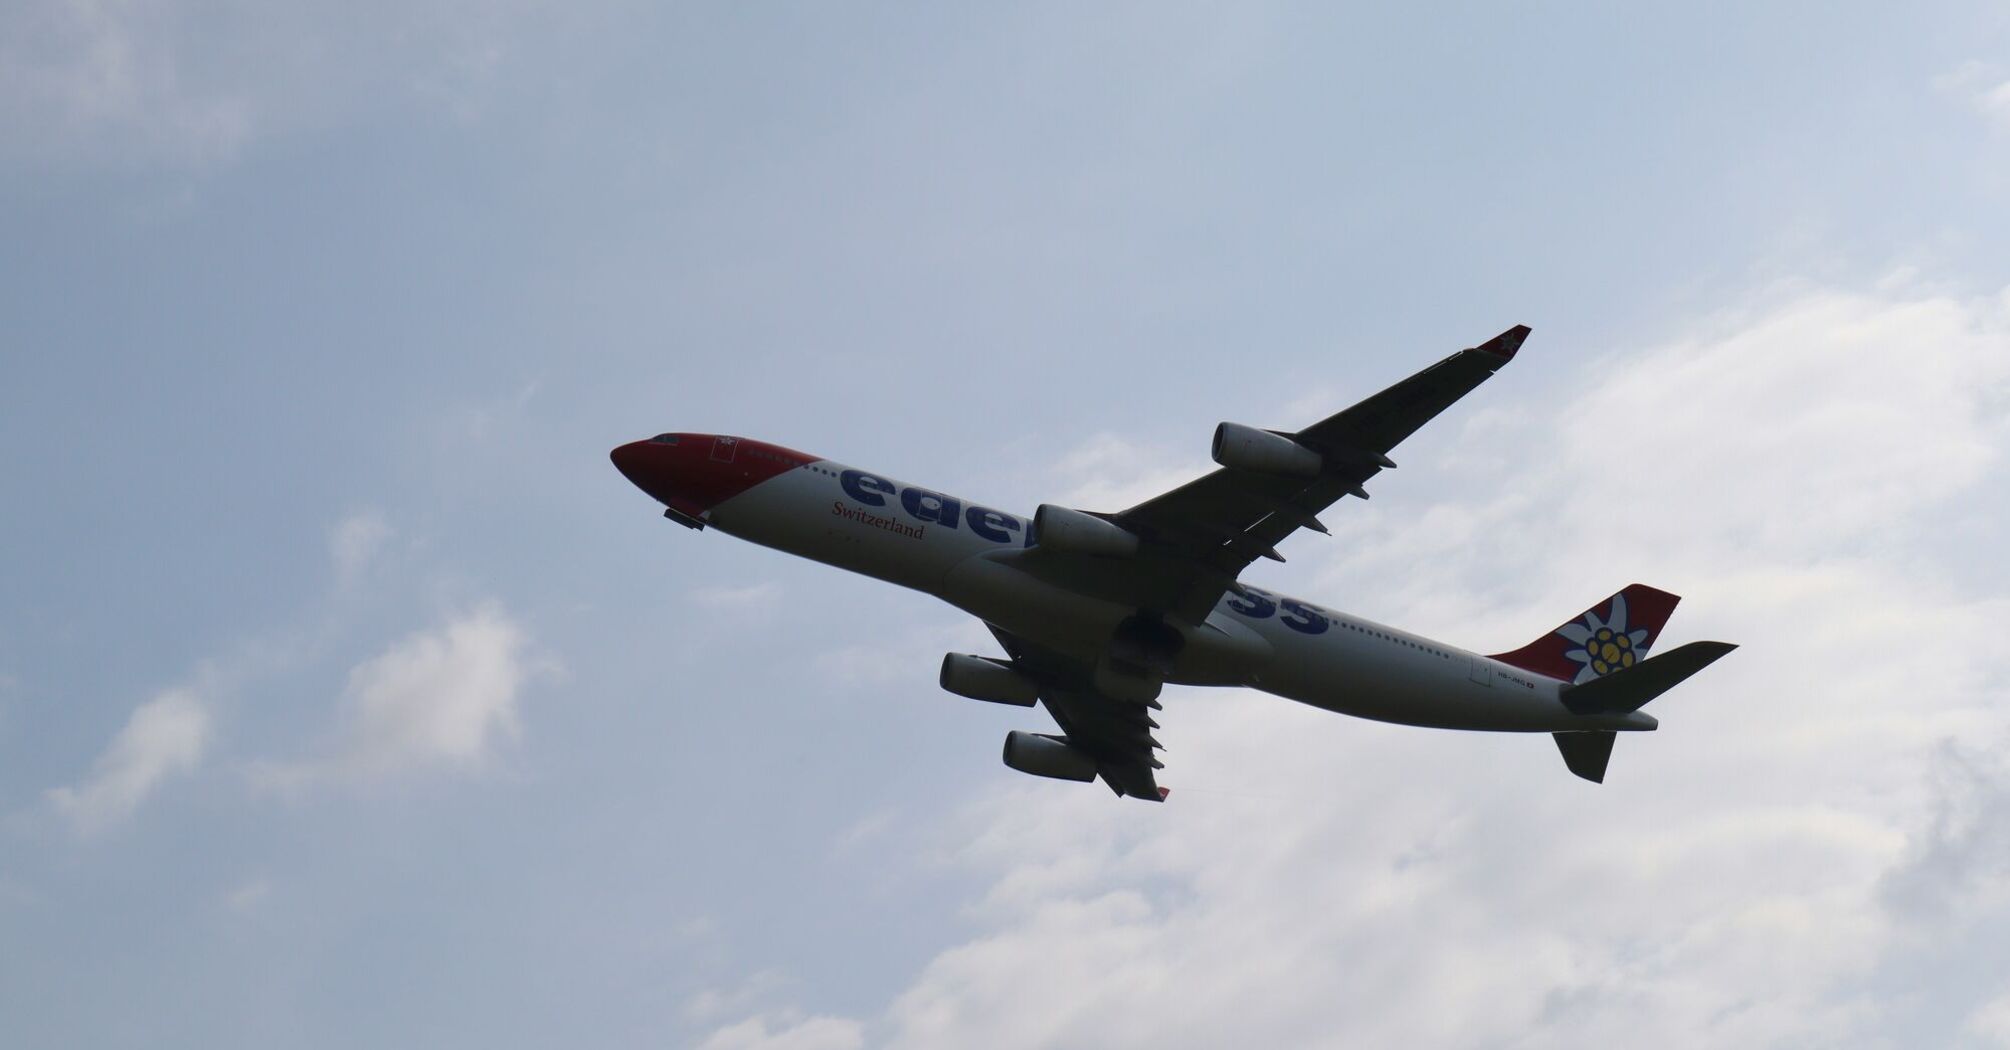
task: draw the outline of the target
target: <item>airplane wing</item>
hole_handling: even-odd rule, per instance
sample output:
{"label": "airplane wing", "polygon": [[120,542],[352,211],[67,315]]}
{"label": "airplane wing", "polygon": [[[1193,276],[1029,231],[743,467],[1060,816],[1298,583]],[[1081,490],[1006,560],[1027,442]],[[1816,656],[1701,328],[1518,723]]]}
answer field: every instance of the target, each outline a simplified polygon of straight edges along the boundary
{"label": "airplane wing", "polygon": [[1161,802],[1167,793],[1156,784],[1154,770],[1164,767],[1152,753],[1160,746],[1150,732],[1159,727],[1150,714],[1161,706],[1155,701],[1127,702],[1106,695],[1094,688],[1091,668],[1080,661],[1046,649],[993,626],[991,630],[1013,660],[1013,664],[1039,683],[1041,700],[1066,736],[1068,743],[1096,757],[1099,776],[1118,794]]}
{"label": "airplane wing", "polygon": [[[1244,569],[1259,556],[1281,560],[1274,546],[1301,527],[1327,531],[1315,516],[1345,495],[1366,499],[1365,482],[1394,465],[1387,452],[1510,362],[1531,330],[1519,324],[1477,347],[1461,351],[1339,413],[1295,433],[1273,432],[1318,455],[1304,476],[1225,467],[1117,514],[1095,514],[1138,537],[1136,552],[1121,559],[1051,550],[1039,544],[985,555],[1072,590],[1137,608],[1145,622],[1168,615],[1201,624]],[[1155,801],[1165,797],[1155,780],[1157,742],[1152,736],[1157,700],[1126,700],[1097,687],[1097,667],[990,626],[1016,667],[1037,683],[1040,697],[1072,746],[1095,758],[1098,774],[1116,793]],[[1149,644],[1127,652],[1121,636],[1112,657],[1129,673],[1156,684],[1165,674]]]}
{"label": "airplane wing", "polygon": [[1099,515],[1141,537],[1138,555],[1120,562],[1026,550],[1016,560],[1031,571],[1196,623],[1203,619],[1244,568],[1260,556],[1282,561],[1275,545],[1300,528],[1328,531],[1316,516],[1345,495],[1366,499],[1365,482],[1394,465],[1387,454],[1412,433],[1474,389],[1512,359],[1531,330],[1519,324],[1475,348],[1463,350],[1342,411],[1287,437],[1321,455],[1324,467],[1313,477],[1295,477],[1224,467],[1125,511]]}

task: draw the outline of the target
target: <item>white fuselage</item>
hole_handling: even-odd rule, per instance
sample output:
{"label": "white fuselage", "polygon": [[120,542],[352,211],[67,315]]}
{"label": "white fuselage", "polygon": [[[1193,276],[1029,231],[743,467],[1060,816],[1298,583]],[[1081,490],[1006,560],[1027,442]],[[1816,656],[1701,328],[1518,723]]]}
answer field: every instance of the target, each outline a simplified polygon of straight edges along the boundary
{"label": "white fuselage", "polygon": [[[779,474],[721,502],[706,514],[708,524],[736,537],[931,594],[1003,630],[1092,663],[1102,655],[1118,625],[1137,610],[1051,584],[1009,563],[1027,544],[1029,520],[822,459]],[[1203,624],[1180,629],[1186,642],[1167,681],[1177,684],[1247,686],[1328,710],[1386,722],[1467,730],[1532,731],[1653,728],[1654,720],[1642,714],[1576,715],[1559,699],[1563,684],[1466,650],[1253,587],[1243,595],[1225,594]]]}

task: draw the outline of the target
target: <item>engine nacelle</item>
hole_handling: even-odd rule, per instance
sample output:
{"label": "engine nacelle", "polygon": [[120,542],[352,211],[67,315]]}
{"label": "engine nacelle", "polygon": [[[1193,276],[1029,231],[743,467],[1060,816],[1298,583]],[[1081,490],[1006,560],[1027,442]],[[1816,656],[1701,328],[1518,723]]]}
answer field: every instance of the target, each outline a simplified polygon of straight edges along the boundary
{"label": "engine nacelle", "polygon": [[1103,519],[1083,512],[1049,504],[1041,504],[1034,517],[1033,534],[1035,545],[1058,551],[1098,556],[1125,557],[1135,554],[1140,544],[1136,535]]}
{"label": "engine nacelle", "polygon": [[1038,698],[1038,685],[1004,662],[974,655],[950,653],[944,656],[939,679],[942,688],[952,693],[972,699],[1028,707],[1034,705]]}
{"label": "engine nacelle", "polygon": [[1003,751],[1003,763],[1015,770],[1037,776],[1085,782],[1093,780],[1098,770],[1094,758],[1057,737],[1014,730],[1006,736]]}
{"label": "engine nacelle", "polygon": [[1240,424],[1224,422],[1217,427],[1212,444],[1211,457],[1222,466],[1265,474],[1293,477],[1316,477],[1324,467],[1324,456],[1288,437]]}

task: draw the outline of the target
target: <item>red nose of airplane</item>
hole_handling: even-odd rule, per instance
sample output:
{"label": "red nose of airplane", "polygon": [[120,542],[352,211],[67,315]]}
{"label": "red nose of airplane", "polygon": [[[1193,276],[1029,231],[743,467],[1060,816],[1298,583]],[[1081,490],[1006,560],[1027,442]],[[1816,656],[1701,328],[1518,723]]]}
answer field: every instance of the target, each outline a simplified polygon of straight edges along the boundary
{"label": "red nose of airplane", "polygon": [[724,435],[677,433],[624,444],[612,450],[609,456],[616,468],[637,487],[672,510],[691,519],[703,519],[712,508],[773,477],[814,461],[814,457],[770,444]]}
{"label": "red nose of airplane", "polygon": [[748,485],[745,480],[738,478],[732,462],[717,452],[721,439],[730,445],[738,439],[696,434],[660,434],[654,437],[622,445],[612,450],[609,456],[616,468],[639,489],[676,512],[694,518]]}
{"label": "red nose of airplane", "polygon": [[617,469],[632,483],[666,507],[666,516],[692,527],[701,527],[708,510],[717,500],[717,477],[697,445],[710,443],[697,440],[699,436],[666,434],[620,446],[611,451],[610,458]]}
{"label": "red nose of airplane", "polygon": [[644,479],[647,472],[649,441],[636,441],[616,447],[610,452],[610,459],[623,476],[639,487],[647,489]]}

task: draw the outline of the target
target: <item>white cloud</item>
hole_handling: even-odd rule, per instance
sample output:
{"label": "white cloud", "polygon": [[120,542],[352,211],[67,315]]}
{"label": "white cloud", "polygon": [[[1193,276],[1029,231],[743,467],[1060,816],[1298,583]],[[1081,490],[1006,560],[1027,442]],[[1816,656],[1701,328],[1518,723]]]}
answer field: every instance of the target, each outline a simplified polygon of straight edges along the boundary
{"label": "white cloud", "polygon": [[478,399],[456,406],[440,419],[440,441],[453,445],[480,444],[494,441],[522,423],[527,409],[541,389],[541,381],[533,380],[520,385],[513,394]]}
{"label": "white cloud", "polygon": [[223,896],[222,902],[225,909],[235,915],[248,916],[257,913],[271,895],[271,883],[263,877],[251,879],[234,887]]}
{"label": "white cloud", "polygon": [[1995,67],[1978,60],[1968,60],[1933,78],[1932,83],[1936,90],[1951,93],[1960,93],[1973,90],[1977,86],[1994,80]]}
{"label": "white cloud", "polygon": [[56,809],[69,819],[76,830],[84,834],[96,833],[130,816],[168,776],[192,770],[200,763],[210,738],[211,716],[205,700],[189,688],[174,688],[137,707],[93,767],[92,776],[79,786],[55,788],[47,794]]}
{"label": "white cloud", "polygon": [[[1920,505],[1968,489],[2001,457],[2005,385],[2010,379],[2004,300],[1969,302],[1943,297],[1891,300],[1818,290],[1801,295],[1759,317],[1728,320],[1729,330],[1675,343],[1610,368],[1596,395],[1568,411],[1563,431],[1567,488],[1581,529],[1625,525],[1632,537],[1675,547],[1717,537],[1712,555],[1757,543],[1772,552],[1824,552],[1917,515]],[[1677,514],[1646,519],[1629,509],[1648,501],[1665,503],[1668,489],[1709,494],[1709,499],[1677,502]]]}
{"label": "white cloud", "polygon": [[178,20],[170,8],[115,0],[29,0],[10,7],[0,26],[0,127],[9,131],[10,151],[56,152],[102,150],[123,139],[125,148],[182,163],[201,163],[231,155],[253,128],[255,108],[243,93],[192,86],[187,66],[173,42]]}
{"label": "white cloud", "polygon": [[353,670],[346,694],[355,736],[351,759],[361,766],[378,769],[440,761],[467,765],[484,759],[496,737],[516,738],[521,729],[516,699],[527,674],[522,652],[525,639],[521,630],[497,609],[490,606],[453,620],[437,631],[412,634],[381,655]]}
{"label": "white cloud", "polygon": [[373,560],[394,532],[382,512],[366,510],[349,514],[338,523],[329,533],[329,551],[338,579],[345,585],[352,583]]}
{"label": "white cloud", "polygon": [[516,739],[522,731],[518,696],[537,667],[526,659],[527,635],[496,606],[485,606],[428,631],[414,632],[352,670],[342,700],[346,739],[330,759],[289,764],[267,763],[254,770],[258,780],[283,787],[326,778],[375,778],[428,767],[472,768],[489,759],[498,741]]}
{"label": "white cloud", "polygon": [[786,983],[781,972],[773,970],[763,970],[754,973],[736,987],[702,989],[687,1000],[684,1013],[688,1019],[699,1022],[711,1021],[724,1015],[746,1011],[755,1003],[771,996]]}
{"label": "white cloud", "polygon": [[0,159],[202,168],[231,160],[258,137],[379,108],[436,113],[464,122],[480,118],[514,52],[578,12],[521,3],[470,3],[458,0],[316,6],[291,4],[191,5],[125,0],[20,0],[0,7]]}
{"label": "white cloud", "polygon": [[1063,505],[1099,511],[1120,511],[1216,469],[1213,463],[1141,447],[1119,435],[1097,434],[1057,462],[1054,480],[1062,494],[1055,502]]}
{"label": "white cloud", "polygon": [[785,1015],[772,1020],[776,1027],[771,1031],[769,1018],[756,1017],[716,1030],[699,1046],[701,1050],[856,1050],[864,1044],[862,1027],[856,1021],[824,1016],[818,1016],[797,1020]]}
{"label": "white cloud", "polygon": [[909,628],[881,636],[873,642],[841,646],[818,654],[813,660],[821,680],[835,685],[856,688],[879,688],[892,685],[932,683],[943,654],[950,651],[982,653],[998,651],[995,639],[980,621],[967,618],[952,618],[923,627]]}
{"label": "white cloud", "polygon": [[711,611],[725,613],[749,613],[765,611],[774,607],[782,594],[781,584],[771,581],[737,587],[729,586],[700,587],[691,593],[691,600],[696,604]]}
{"label": "white cloud", "polygon": [[1964,1026],[1967,1033],[1991,1046],[2010,1047],[2010,992],[2006,992],[1987,1003],[1970,1015]]}
{"label": "white cloud", "polygon": [[[1378,500],[1375,514],[1333,515],[1338,542],[1304,540],[1310,597],[1339,594],[1454,640],[1515,645],[1634,578],[1689,595],[1671,631],[1746,643],[1740,652],[1657,704],[1663,731],[1621,740],[1607,785],[1576,782],[1542,736],[1437,733],[1345,719],[1258,695],[1172,690],[1164,700],[1172,798],[1163,808],[1116,801],[1099,789],[1027,780],[975,801],[939,832],[960,864],[989,882],[972,937],[942,950],[879,1015],[891,1046],[1699,1045],[1871,1044],[1905,999],[1871,980],[1919,941],[1920,899],[1953,901],[1962,921],[2010,919],[2010,862],[1998,830],[2010,791],[2010,764],[1968,761],[1958,784],[1933,786],[1951,737],[1994,749],[2010,738],[2010,715],[1997,703],[2010,663],[1996,636],[2010,605],[1973,578],[1964,551],[1991,536],[2003,512],[2010,327],[2003,298],[1962,299],[1890,287],[1867,293],[1802,288],[1685,337],[1596,362],[1550,414],[1487,419],[1488,442],[1464,447],[1451,499]],[[1969,1026],[1993,1032],[1993,1005]]]}
{"label": "white cloud", "polygon": [[1999,129],[2010,131],[2010,80],[2003,79],[1999,68],[1981,62],[1969,61],[1934,79],[1934,86],[1941,91],[1965,100],[1979,113],[1993,122]]}
{"label": "white cloud", "polygon": [[2010,81],[2006,81],[1976,96],[1976,104],[1981,111],[1995,121],[1998,127],[2010,131]]}

